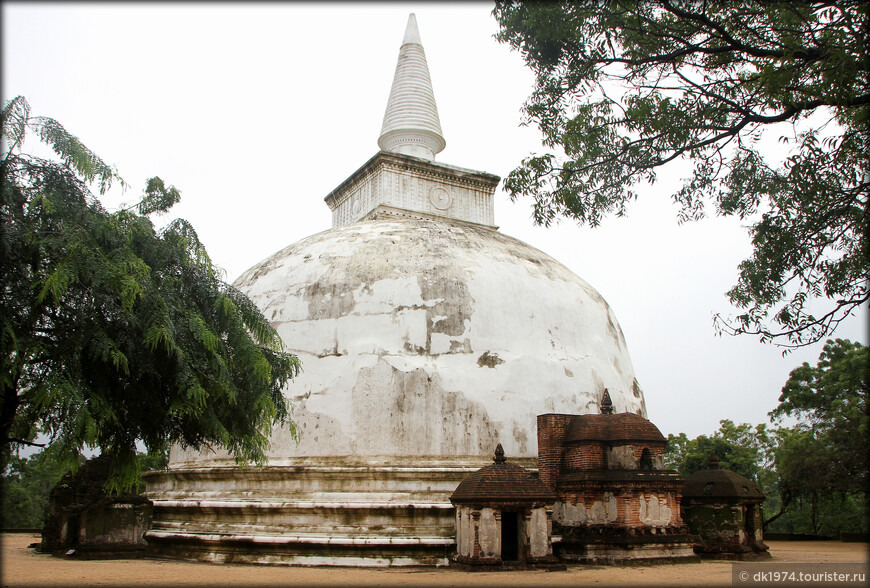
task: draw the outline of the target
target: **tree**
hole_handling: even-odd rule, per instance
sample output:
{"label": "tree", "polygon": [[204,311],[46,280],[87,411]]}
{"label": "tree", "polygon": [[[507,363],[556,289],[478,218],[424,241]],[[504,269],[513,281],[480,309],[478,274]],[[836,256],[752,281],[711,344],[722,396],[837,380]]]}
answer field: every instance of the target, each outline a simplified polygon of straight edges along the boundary
{"label": "tree", "polygon": [[[867,398],[870,387],[870,349],[856,342],[838,339],[827,341],[815,367],[805,363],[793,370],[783,388],[778,405],[769,415],[776,428],[768,429],[766,425],[735,424],[728,420],[720,420],[720,429],[710,436],[702,435],[690,441],[684,433],[669,435],[664,457],[666,466],[688,476],[706,467],[711,452],[715,450],[723,468],[729,469],[756,481],[766,493],[765,510],[772,515],[764,521],[765,529],[783,532],[835,536],[843,532],[866,532],[870,527],[868,504],[866,500],[870,427]],[[787,416],[799,420],[792,426],[782,426]]]}
{"label": "tree", "polygon": [[809,497],[812,504],[813,530],[817,529],[816,504],[820,495],[847,495],[864,494],[869,480],[867,455],[870,450],[870,418],[868,404],[870,349],[856,342],[839,339],[827,341],[815,368],[805,362],[793,370],[782,390],[778,405],[769,415],[774,422],[782,422],[785,417],[796,417],[800,422],[782,434],[776,452],[776,467],[783,492],[792,497]]}
{"label": "tree", "polygon": [[678,435],[669,434],[664,457],[666,466],[679,471],[682,476],[686,477],[707,468],[712,453],[716,454],[721,468],[728,469],[757,482],[761,483],[764,472],[768,464],[771,448],[771,442],[765,425],[736,424],[729,420],[725,419],[720,421],[720,428],[711,436],[701,435],[691,440],[683,432]]}
{"label": "tree", "polygon": [[[786,416],[797,417],[799,421],[795,428],[817,444],[826,457],[821,460],[825,465],[813,472],[812,478],[824,488],[849,492],[864,491],[869,481],[867,456],[870,449],[870,418],[867,399],[870,382],[868,366],[870,362],[870,349],[857,342],[838,339],[827,341],[814,368],[805,362],[791,372],[779,399],[779,404],[769,415],[774,422],[781,422]],[[796,452],[796,458],[805,460],[806,456]]]}
{"label": "tree", "polygon": [[[819,436],[811,429],[800,424],[792,428],[784,427],[776,430],[776,446],[774,452],[774,486],[769,493],[772,516],[765,521],[765,528],[772,524],[776,531],[795,533],[810,533],[815,535],[836,536],[843,532],[867,532],[870,525],[866,500],[866,489],[858,480],[847,478],[839,462],[838,452],[827,445],[825,439]],[[856,440],[856,447],[849,451],[860,450],[860,441]]]}
{"label": "tree", "polygon": [[[866,126],[870,120],[870,60],[865,43],[869,11],[857,0],[826,2],[697,2],[684,0],[536,3],[497,0],[494,13],[500,25],[499,40],[520,51],[536,77],[536,87],[524,107],[525,124],[534,123],[541,129],[544,145],[564,152],[530,156],[505,179],[510,198],[533,197],[535,222],[546,226],[563,216],[594,227],[608,214],[625,215],[627,203],[638,197],[638,182],[651,183],[681,160],[691,160],[694,170],[674,194],[681,220],[702,218],[710,205],[719,214],[749,221],[754,254],[740,264],[738,282],[727,295],[740,312],[735,318],[716,317],[717,330],[731,334],[750,333],[788,348],[814,343],[831,334],[842,320],[870,299],[867,276],[870,259],[868,196],[870,180]],[[776,137],[788,155],[781,164],[767,156]],[[821,313],[813,313],[813,305],[825,306]]]}
{"label": "tree", "polygon": [[[112,212],[105,210],[88,186],[96,185],[102,195],[115,182],[124,183],[115,171],[52,118],[32,116],[25,98],[11,100],[2,111],[3,152],[0,215],[0,438],[6,458],[11,448],[32,442],[40,431],[73,463],[83,446],[98,448],[115,456],[109,486],[113,490],[128,490],[138,482],[137,442],[143,443],[149,453],[164,454],[171,443],[194,448],[217,446],[227,448],[239,461],[262,461],[272,423],[287,421],[287,404],[280,389],[299,370],[298,358],[284,352],[278,335],[248,298],[222,280],[190,224],[178,218],[158,232],[149,217],[168,211],[180,198],[178,190],[155,177],[148,180],[144,196],[135,206]],[[25,134],[32,133],[54,150],[59,162],[20,153]]]}
{"label": "tree", "polygon": [[[48,507],[51,490],[69,469],[67,460],[58,459],[57,451],[49,449],[34,454],[26,458],[22,458],[16,455],[11,455],[6,469],[2,474],[3,492],[0,496],[2,520],[0,527],[5,529],[22,528],[38,528],[42,527]],[[78,455],[76,465],[84,463],[84,457]]]}
{"label": "tree", "polygon": [[[59,447],[51,447],[24,458],[11,454],[6,470],[1,474],[3,491],[0,495],[0,528],[6,529],[39,528],[43,526],[48,511],[51,492],[71,468],[68,459],[60,454]],[[138,453],[136,457],[141,472],[165,468],[165,454],[150,454]],[[82,455],[78,455],[75,460],[76,469],[86,463],[86,458]]]}
{"label": "tree", "polygon": [[[862,509],[868,481],[867,453],[870,448],[870,418],[867,411],[869,349],[859,343],[838,339],[827,341],[815,367],[805,362],[793,370],[782,390],[778,406],[768,414],[773,422],[782,424],[786,417],[799,419],[795,426],[777,428],[774,461],[776,476],[776,489],[781,499],[779,511],[769,523],[786,514],[785,524],[799,532],[836,534],[843,530],[867,530],[866,508]],[[806,511],[804,500],[809,501],[808,525],[802,525],[800,516],[788,516],[788,511]],[[837,513],[825,517],[825,510]]]}

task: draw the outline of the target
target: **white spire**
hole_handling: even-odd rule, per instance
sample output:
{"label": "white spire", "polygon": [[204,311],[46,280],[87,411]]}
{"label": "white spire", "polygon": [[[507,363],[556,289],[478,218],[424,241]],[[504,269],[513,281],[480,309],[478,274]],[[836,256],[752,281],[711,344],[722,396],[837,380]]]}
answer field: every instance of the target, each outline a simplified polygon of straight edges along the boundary
{"label": "white spire", "polygon": [[405,154],[434,160],[436,154],[443,150],[446,144],[442,134],[438,113],[424,51],[419,36],[415,15],[410,13],[398,60],[391,90],[378,143],[380,150]]}
{"label": "white spire", "polygon": [[409,44],[407,43],[422,45],[416,21],[415,13],[410,13],[405,33],[402,44]]}

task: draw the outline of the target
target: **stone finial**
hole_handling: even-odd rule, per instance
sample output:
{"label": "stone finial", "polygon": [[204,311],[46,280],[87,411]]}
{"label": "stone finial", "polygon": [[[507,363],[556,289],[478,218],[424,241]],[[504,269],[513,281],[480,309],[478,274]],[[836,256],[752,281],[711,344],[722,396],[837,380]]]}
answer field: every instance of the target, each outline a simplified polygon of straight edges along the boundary
{"label": "stone finial", "polygon": [[719,458],[714,450],[710,455],[708,466],[709,469],[719,469],[720,465]]}
{"label": "stone finial", "polygon": [[608,415],[613,413],[613,405],[609,393],[606,388],[605,390],[600,403],[600,413]]}
{"label": "stone finial", "polygon": [[415,44],[422,45],[422,44],[417,25],[415,14],[411,13],[408,20],[402,44]]}
{"label": "stone finial", "polygon": [[418,31],[415,15],[411,12],[400,50],[398,61],[378,143],[380,150],[415,156],[430,160],[446,146],[442,133],[428,67]]}
{"label": "stone finial", "polygon": [[499,442],[495,450],[495,454],[493,460],[497,464],[506,462],[506,457],[502,446]]}

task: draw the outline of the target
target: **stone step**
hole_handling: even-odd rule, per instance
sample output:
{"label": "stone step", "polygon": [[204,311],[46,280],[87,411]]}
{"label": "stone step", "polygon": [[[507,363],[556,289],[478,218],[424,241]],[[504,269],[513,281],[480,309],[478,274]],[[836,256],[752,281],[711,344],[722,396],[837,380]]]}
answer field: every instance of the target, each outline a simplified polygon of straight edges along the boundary
{"label": "stone step", "polygon": [[399,536],[347,535],[332,533],[273,533],[251,534],[215,533],[196,533],[181,531],[171,531],[156,529],[152,529],[145,533],[146,539],[166,539],[183,540],[195,539],[201,541],[236,542],[280,545],[297,544],[326,545],[417,545],[452,546],[456,543],[453,538],[449,538],[437,536],[415,536],[407,535]]}
{"label": "stone step", "polygon": [[366,567],[431,565],[446,566],[455,548],[453,539],[439,536],[409,535],[394,537],[370,534],[342,536],[330,533],[260,533],[256,534],[206,533],[152,529],[144,535],[148,543],[147,554],[153,557],[162,557],[194,559],[219,563],[250,563],[315,566],[320,565]]}
{"label": "stone step", "polygon": [[453,507],[448,503],[422,503],[342,501],[337,502],[285,500],[278,502],[254,501],[154,500],[154,529],[187,530],[198,533],[222,532],[226,530],[246,534],[263,532],[276,533],[344,533],[357,534],[362,531],[379,535],[424,534],[452,537],[455,517]]}
{"label": "stone step", "polygon": [[431,521],[427,524],[404,524],[399,521],[386,521],[379,524],[339,523],[325,524],[321,522],[306,524],[296,521],[292,525],[261,522],[214,520],[208,521],[195,519],[173,521],[164,520],[151,528],[156,531],[171,533],[216,534],[253,535],[296,535],[313,536],[327,534],[344,537],[358,536],[363,530],[367,533],[385,537],[396,537],[426,535],[436,536],[444,538],[453,538],[453,526],[439,521]]}
{"label": "stone step", "polygon": [[446,565],[455,548],[455,511],[448,498],[470,469],[466,463],[455,468],[426,463],[418,467],[377,464],[342,465],[339,461],[316,464],[313,459],[304,463],[258,468],[188,468],[146,475],[146,495],[154,504],[153,527],[146,536],[150,555],[223,562],[276,563],[295,565],[403,566],[408,565]]}
{"label": "stone step", "polygon": [[365,509],[370,510],[391,509],[437,510],[452,511],[454,507],[448,502],[411,502],[398,499],[372,500],[354,500],[352,496],[338,495],[332,497],[317,497],[317,499],[304,499],[295,498],[288,500],[213,500],[199,498],[175,499],[152,498],[153,505],[158,508],[237,509],[257,509],[261,510],[276,509],[284,511],[298,509]]}

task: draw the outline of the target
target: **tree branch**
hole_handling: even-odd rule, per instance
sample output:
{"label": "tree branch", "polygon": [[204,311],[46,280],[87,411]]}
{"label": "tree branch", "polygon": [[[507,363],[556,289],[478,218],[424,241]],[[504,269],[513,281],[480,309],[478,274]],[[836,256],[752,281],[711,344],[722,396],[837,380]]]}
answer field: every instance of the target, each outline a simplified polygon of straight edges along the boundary
{"label": "tree branch", "polygon": [[39,443],[33,442],[18,438],[8,437],[4,443],[16,443],[31,446],[44,448],[47,445],[44,443]]}
{"label": "tree branch", "polygon": [[759,48],[747,45],[736,39],[721,25],[715,22],[705,15],[683,10],[671,4],[670,0],[662,0],[662,5],[664,9],[677,16],[700,24],[719,33],[723,40],[729,44],[726,50],[737,50],[752,56],[762,58],[766,57],[777,58],[789,57],[806,61],[817,61],[827,56],[827,51],[813,48],[796,47],[786,55],[786,52]]}

